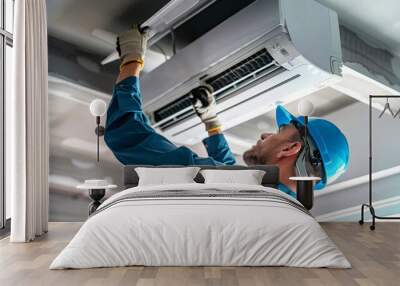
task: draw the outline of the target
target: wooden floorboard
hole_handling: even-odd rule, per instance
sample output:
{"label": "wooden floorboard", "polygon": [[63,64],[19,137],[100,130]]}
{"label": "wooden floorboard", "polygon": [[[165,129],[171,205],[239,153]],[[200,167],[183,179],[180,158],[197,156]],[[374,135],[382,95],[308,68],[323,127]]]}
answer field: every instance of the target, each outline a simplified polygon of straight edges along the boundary
{"label": "wooden floorboard", "polygon": [[400,222],[382,222],[377,224],[377,229],[373,232],[369,230],[368,225],[360,226],[355,223],[322,223],[323,227],[332,239],[344,253],[352,264],[353,269],[315,269],[280,267],[131,267],[109,268],[77,270],[48,270],[49,265],[58,253],[63,249],[80,227],[82,223],[49,223],[49,233],[31,243],[9,243],[8,238],[0,240],[0,285],[4,286],[31,285],[29,286],[44,285],[70,286],[79,285],[106,285],[169,286],[192,285],[206,286],[219,285],[233,286],[298,285],[310,286],[327,285],[396,286],[400,285]]}

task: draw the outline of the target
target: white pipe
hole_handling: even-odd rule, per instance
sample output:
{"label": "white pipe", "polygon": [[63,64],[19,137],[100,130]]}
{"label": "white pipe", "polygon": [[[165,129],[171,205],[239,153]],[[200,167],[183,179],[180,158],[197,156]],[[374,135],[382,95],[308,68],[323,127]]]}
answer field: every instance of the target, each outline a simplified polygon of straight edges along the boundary
{"label": "white pipe", "polygon": [[[314,193],[317,198],[318,196],[322,196],[335,192],[347,189],[361,185],[369,182],[369,174],[361,176],[351,179],[335,184],[331,185],[320,191]],[[372,180],[374,181],[400,174],[400,165],[393,167],[372,173]]]}

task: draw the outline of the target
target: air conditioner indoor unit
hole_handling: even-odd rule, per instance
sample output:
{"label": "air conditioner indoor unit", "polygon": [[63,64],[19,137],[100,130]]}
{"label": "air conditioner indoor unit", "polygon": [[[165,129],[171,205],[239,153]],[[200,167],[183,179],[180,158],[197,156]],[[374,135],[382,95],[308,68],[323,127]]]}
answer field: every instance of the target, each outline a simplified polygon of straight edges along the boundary
{"label": "air conditioner indoor unit", "polygon": [[175,142],[183,144],[195,144],[206,136],[205,128],[194,113],[189,97],[189,91],[203,83],[212,85],[216,97],[219,116],[225,130],[269,111],[278,103],[287,103],[300,98],[329,84],[340,78],[342,62],[338,17],[335,12],[313,0],[255,0],[180,50],[170,59],[151,72],[142,76],[141,81],[144,109],[149,116],[153,126]]}

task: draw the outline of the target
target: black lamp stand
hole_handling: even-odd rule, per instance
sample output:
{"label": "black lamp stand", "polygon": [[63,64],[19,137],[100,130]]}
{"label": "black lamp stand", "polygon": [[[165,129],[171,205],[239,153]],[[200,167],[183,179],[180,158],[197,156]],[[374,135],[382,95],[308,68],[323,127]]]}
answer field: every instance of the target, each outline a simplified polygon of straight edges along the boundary
{"label": "black lamp stand", "polygon": [[95,134],[97,135],[97,162],[99,162],[99,138],[104,135],[105,128],[104,127],[100,125],[101,121],[100,116],[96,116],[96,122],[97,126],[95,130]]}

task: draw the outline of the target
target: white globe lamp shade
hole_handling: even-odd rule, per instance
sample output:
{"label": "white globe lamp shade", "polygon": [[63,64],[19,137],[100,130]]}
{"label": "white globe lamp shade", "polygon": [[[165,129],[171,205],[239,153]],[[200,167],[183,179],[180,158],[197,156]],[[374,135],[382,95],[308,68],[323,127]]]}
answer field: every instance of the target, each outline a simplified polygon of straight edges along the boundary
{"label": "white globe lamp shade", "polygon": [[314,110],[314,106],[313,105],[310,101],[306,100],[301,100],[298,105],[298,113],[302,116],[310,116],[312,114]]}
{"label": "white globe lamp shade", "polygon": [[92,115],[96,117],[98,116],[102,116],[105,114],[106,110],[106,103],[104,100],[98,99],[96,99],[92,101],[90,105],[90,111]]}

